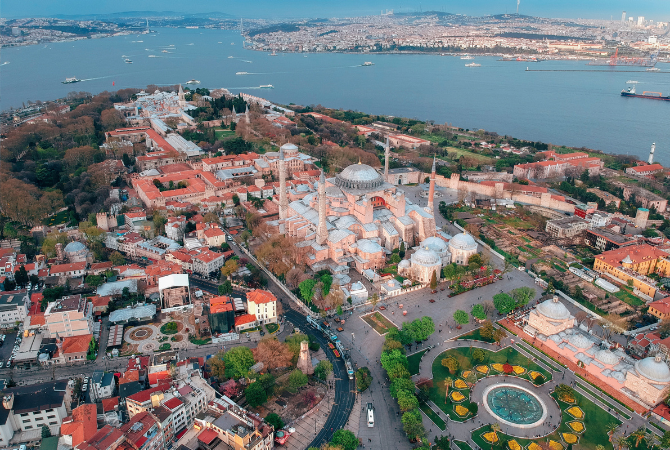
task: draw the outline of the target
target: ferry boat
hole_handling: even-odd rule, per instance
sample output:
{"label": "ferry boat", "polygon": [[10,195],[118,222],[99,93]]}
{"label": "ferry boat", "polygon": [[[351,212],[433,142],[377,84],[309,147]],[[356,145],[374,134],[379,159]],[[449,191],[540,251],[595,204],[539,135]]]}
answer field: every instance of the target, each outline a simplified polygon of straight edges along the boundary
{"label": "ferry boat", "polygon": [[474,56],[469,55],[465,55],[460,58],[462,60],[471,60],[475,59]]}
{"label": "ferry boat", "polygon": [[636,85],[634,84],[630,87],[621,91],[621,96],[628,97],[642,98],[653,99],[657,100],[670,101],[670,95],[663,96],[660,92],[645,91],[641,94],[636,94]]}
{"label": "ferry boat", "polygon": [[260,85],[259,87],[263,89],[273,89],[274,87],[273,85],[269,84],[267,85]]}
{"label": "ferry boat", "polygon": [[661,69],[656,67],[650,67],[652,68],[647,68],[646,71],[649,72],[661,72]]}
{"label": "ferry boat", "polygon": [[236,72],[236,75],[247,75],[248,73],[249,72],[239,71],[241,72]]}
{"label": "ferry boat", "polygon": [[482,65],[477,63],[472,62],[474,63],[465,64],[465,67],[479,67]]}
{"label": "ferry boat", "polygon": [[62,84],[69,84],[76,83],[81,81],[83,80],[78,79],[75,77],[68,77],[70,78],[66,78],[63,82],[62,80]]}
{"label": "ferry boat", "polygon": [[127,58],[123,61],[125,61],[125,63],[130,64],[132,64],[132,60],[131,60]]}
{"label": "ferry boat", "polygon": [[168,50],[162,50],[162,53],[169,53]]}
{"label": "ferry boat", "polygon": [[269,56],[277,56],[277,54],[275,50],[273,50],[272,53],[271,52]]}
{"label": "ferry boat", "polygon": [[152,54],[147,56],[150,58],[156,58],[157,56]]}
{"label": "ferry boat", "polygon": [[361,65],[364,66],[371,66],[375,64],[371,62],[370,62],[365,62]]}
{"label": "ferry boat", "polygon": [[200,84],[200,81],[198,80],[192,79],[188,81],[184,84],[196,85],[194,84]]}

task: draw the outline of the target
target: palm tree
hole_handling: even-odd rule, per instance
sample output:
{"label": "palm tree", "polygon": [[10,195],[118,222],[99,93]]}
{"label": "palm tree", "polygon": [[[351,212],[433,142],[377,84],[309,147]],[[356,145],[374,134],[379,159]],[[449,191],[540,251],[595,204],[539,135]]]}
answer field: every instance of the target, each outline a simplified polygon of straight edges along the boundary
{"label": "palm tree", "polygon": [[646,431],[644,427],[641,427],[631,433],[629,437],[634,438],[635,440],[635,448],[637,448],[642,440],[645,439],[646,435]]}
{"label": "palm tree", "polygon": [[491,430],[496,432],[500,432],[501,431],[501,427],[500,424],[496,423],[495,423],[491,425]]}
{"label": "palm tree", "polygon": [[618,449],[618,450],[622,450],[628,443],[628,440],[622,435],[618,435],[620,436],[613,437],[612,442]]}
{"label": "palm tree", "polygon": [[445,387],[445,405],[447,402],[449,388],[452,384],[453,381],[451,377],[446,377],[443,382]]}
{"label": "palm tree", "polygon": [[609,441],[613,443],[612,439],[614,432],[618,429],[618,425],[617,424],[612,422],[613,423],[608,423],[605,427],[608,435],[609,437]]}
{"label": "palm tree", "polygon": [[604,446],[601,444],[597,444],[595,448],[595,450],[605,450],[605,446]]}

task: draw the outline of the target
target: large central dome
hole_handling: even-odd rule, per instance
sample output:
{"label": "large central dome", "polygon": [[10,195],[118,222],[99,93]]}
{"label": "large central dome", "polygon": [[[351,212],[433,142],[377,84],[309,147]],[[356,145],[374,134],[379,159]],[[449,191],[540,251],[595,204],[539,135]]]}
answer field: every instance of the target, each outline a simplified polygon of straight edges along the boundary
{"label": "large central dome", "polygon": [[379,188],[384,182],[383,177],[373,168],[365,164],[358,163],[347,167],[339,174],[336,177],[335,183],[342,188],[357,189],[372,189]]}

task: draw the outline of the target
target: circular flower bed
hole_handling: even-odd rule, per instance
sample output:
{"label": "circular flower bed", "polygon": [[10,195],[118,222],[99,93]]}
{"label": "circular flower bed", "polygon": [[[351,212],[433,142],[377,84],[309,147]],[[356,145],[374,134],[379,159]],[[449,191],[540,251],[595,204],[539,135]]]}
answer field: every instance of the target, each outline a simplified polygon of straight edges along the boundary
{"label": "circular flower bed", "polygon": [[578,442],[578,438],[575,434],[569,433],[562,433],[561,435],[566,444],[574,444]]}
{"label": "circular flower bed", "polygon": [[584,427],[583,423],[578,421],[571,421],[573,422],[568,422],[567,425],[575,432],[579,433],[583,432],[585,428]]}
{"label": "circular flower bed", "polygon": [[464,400],[465,398],[465,396],[459,392],[457,391],[452,391],[450,395],[453,401],[458,402],[460,402]]}
{"label": "circular flower bed", "polygon": [[455,413],[461,417],[466,417],[470,412],[469,410],[461,405],[456,405],[454,408]]}
{"label": "circular flower bed", "polygon": [[494,431],[490,431],[482,434],[481,437],[487,442],[491,444],[496,444],[499,440],[499,439],[496,432]]}
{"label": "circular flower bed", "polygon": [[130,333],[130,339],[135,340],[145,340],[151,337],[153,333],[152,329],[148,327],[139,327],[135,329]]}
{"label": "circular flower bed", "polygon": [[465,381],[461,379],[457,379],[454,383],[454,387],[458,389],[465,389],[468,387]]}
{"label": "circular flower bed", "polygon": [[583,419],[584,417],[584,412],[577,406],[573,406],[565,411],[567,412],[567,413],[574,417],[578,419]]}

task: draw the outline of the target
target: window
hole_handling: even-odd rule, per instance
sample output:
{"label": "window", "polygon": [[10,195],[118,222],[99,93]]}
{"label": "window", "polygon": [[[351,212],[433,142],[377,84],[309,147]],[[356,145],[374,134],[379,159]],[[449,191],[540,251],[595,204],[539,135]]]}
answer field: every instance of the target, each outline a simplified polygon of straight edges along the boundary
{"label": "window", "polygon": [[57,422],[55,421],[51,422],[49,422],[49,425],[57,425]]}
{"label": "window", "polygon": [[39,421],[44,421],[44,418],[42,417],[38,417],[34,420]]}
{"label": "window", "polygon": [[48,418],[46,419],[55,419],[55,415],[50,415],[46,417]]}
{"label": "window", "polygon": [[28,425],[30,426],[27,426],[26,425],[25,430],[29,430],[33,428],[32,425]]}
{"label": "window", "polygon": [[32,420],[30,419],[25,419],[27,420],[23,420],[22,423],[28,423]]}

